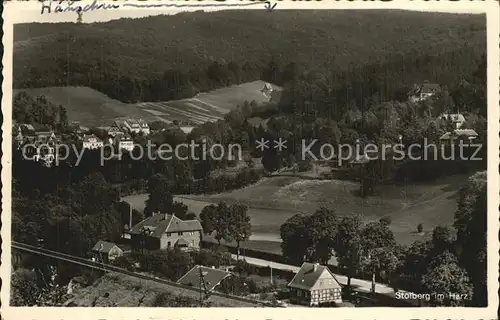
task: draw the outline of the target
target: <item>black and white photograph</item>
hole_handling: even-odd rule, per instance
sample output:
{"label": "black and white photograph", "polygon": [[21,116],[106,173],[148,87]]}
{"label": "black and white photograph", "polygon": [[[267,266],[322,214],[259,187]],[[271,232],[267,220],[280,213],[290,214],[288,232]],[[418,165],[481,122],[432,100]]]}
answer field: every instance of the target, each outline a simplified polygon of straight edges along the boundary
{"label": "black and white photograph", "polygon": [[76,307],[155,308],[281,308],[288,319],[303,318],[327,307],[333,312],[365,308],[364,318],[385,315],[369,308],[386,307],[409,311],[398,318],[405,319],[425,307],[427,318],[443,307],[456,317],[495,318],[498,305],[498,22],[498,2],[434,3],[411,0],[405,8],[363,1],[353,8],[307,2],[287,6],[286,1],[179,2],[165,1],[69,1],[38,1],[23,8],[13,2],[6,5],[4,69],[2,185],[2,276],[9,286],[2,286],[2,307],[8,320],[16,318],[12,310],[34,307],[59,307],[66,316]]}

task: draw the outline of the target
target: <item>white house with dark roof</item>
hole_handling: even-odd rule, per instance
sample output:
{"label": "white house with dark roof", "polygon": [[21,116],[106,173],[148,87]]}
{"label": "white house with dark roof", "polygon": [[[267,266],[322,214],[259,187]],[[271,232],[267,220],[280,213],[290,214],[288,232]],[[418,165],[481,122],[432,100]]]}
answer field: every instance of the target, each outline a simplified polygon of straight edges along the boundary
{"label": "white house with dark roof", "polygon": [[135,133],[137,134],[142,132],[145,136],[150,134],[150,130],[149,126],[144,120],[140,119],[128,119],[123,122],[123,124],[127,129],[130,133]]}
{"label": "white house with dark roof", "polygon": [[415,85],[412,90],[408,93],[408,97],[410,101],[415,102],[420,102],[425,100],[435,95],[440,92],[441,92],[441,88],[439,84],[435,84],[426,82],[420,85]]}
{"label": "white house with dark roof", "polygon": [[451,121],[456,129],[460,129],[465,122],[466,122],[466,118],[461,114],[459,113],[455,113],[457,114],[443,114],[439,116],[438,120],[443,124],[447,123],[445,122],[447,121]]}
{"label": "white house with dark roof", "polygon": [[314,263],[304,262],[300,269],[288,285],[290,292],[290,301],[293,303],[311,306],[326,303],[342,303],[342,287],[328,267]]}
{"label": "white house with dark roof", "polygon": [[473,129],[457,129],[450,132],[447,132],[440,137],[440,139],[441,143],[448,144],[452,144],[457,140],[461,139],[467,142],[471,142],[478,137],[478,136],[477,132]]}
{"label": "white house with dark roof", "polygon": [[82,140],[83,149],[88,149],[92,150],[102,148],[104,144],[104,143],[101,139],[96,136],[92,134],[93,135],[85,135]]}
{"label": "white house with dark roof", "polygon": [[107,263],[114,260],[119,257],[123,255],[123,250],[118,246],[114,243],[100,240],[94,246],[91,250],[94,256],[94,260],[101,261]]}
{"label": "white house with dark roof", "polygon": [[124,135],[119,135],[115,136],[115,140],[114,140],[118,150],[124,150],[129,151],[129,152],[133,150],[135,146],[134,143],[133,139],[127,134],[122,134]]}
{"label": "white house with dark roof", "polygon": [[150,250],[167,249],[176,247],[184,251],[199,250],[202,234],[202,228],[199,220],[181,220],[173,214],[168,214],[154,213],[152,216],[145,219],[133,227],[129,232],[131,235],[131,244],[134,249],[146,249]]}

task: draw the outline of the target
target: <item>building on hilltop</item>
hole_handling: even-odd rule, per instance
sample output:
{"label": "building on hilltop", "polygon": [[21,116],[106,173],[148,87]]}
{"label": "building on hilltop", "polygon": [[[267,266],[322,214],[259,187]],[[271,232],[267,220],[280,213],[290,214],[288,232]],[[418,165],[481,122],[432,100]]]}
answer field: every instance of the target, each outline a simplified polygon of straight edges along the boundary
{"label": "building on hilltop", "polygon": [[425,100],[435,95],[440,92],[441,92],[441,88],[439,84],[434,84],[426,82],[420,85],[414,85],[413,89],[408,93],[409,100],[413,102],[420,102]]}
{"label": "building on hilltop", "polygon": [[310,306],[325,303],[342,303],[342,287],[334,275],[327,266],[312,263],[304,262],[298,272],[288,285],[290,292],[290,302]]}
{"label": "building on hilltop", "polygon": [[202,228],[199,220],[182,220],[172,214],[153,213],[151,217],[147,218],[134,226],[129,232],[131,235],[131,244],[134,250],[138,250],[145,249],[150,250],[154,250],[174,248],[178,248],[184,251],[199,250],[202,234]]}

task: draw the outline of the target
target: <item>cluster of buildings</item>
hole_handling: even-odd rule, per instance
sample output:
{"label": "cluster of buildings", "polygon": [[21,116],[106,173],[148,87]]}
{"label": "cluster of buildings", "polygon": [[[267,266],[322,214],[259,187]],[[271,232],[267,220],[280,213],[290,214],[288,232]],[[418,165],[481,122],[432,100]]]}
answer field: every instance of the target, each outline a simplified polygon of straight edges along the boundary
{"label": "cluster of buildings", "polygon": [[28,143],[24,156],[29,159],[39,162],[46,166],[50,166],[55,160],[57,156],[56,152],[58,150],[57,145],[61,143],[61,135],[56,135],[54,131],[48,126],[35,124],[19,124],[21,125],[13,124],[13,141],[18,150],[24,145]]}
{"label": "cluster of buildings", "polygon": [[[471,128],[464,128],[464,124],[466,123],[466,119],[463,114],[458,112],[456,113],[445,113],[438,117],[438,120],[441,125],[445,125],[450,121],[452,125],[452,130],[448,131],[440,137],[440,141],[445,144],[453,144],[456,140],[461,139],[468,141],[472,141],[478,137],[477,132]],[[422,102],[440,93],[442,90],[439,84],[424,82],[423,84],[415,85],[408,94],[409,101],[414,102]]]}
{"label": "cluster of buildings", "polygon": [[101,138],[91,132],[89,128],[75,124],[69,127],[65,133],[59,133],[49,126],[37,124],[13,124],[13,138],[16,148],[20,149],[26,146],[26,154],[27,158],[41,163],[46,166],[51,166],[57,158],[57,145],[61,144],[65,141],[73,141],[81,144],[82,149],[94,150],[102,148],[106,144],[115,146],[119,150],[132,151],[134,148],[134,141],[131,134],[138,134],[149,135],[151,131],[148,124],[143,119],[128,119],[124,121],[115,121],[111,127],[99,127],[105,137]]}
{"label": "cluster of buildings", "polygon": [[[203,232],[200,222],[196,220],[183,220],[172,214],[165,214],[157,212],[130,228],[126,227],[122,237],[126,241],[121,245],[105,241],[98,241],[92,249],[93,260],[108,263],[127,253],[128,248],[132,251],[161,250],[177,248],[183,251],[199,250]],[[309,306],[319,305],[323,303],[342,303],[342,287],[334,275],[327,266],[305,262],[298,271],[288,285],[291,303]],[[223,284],[225,280],[236,275],[227,267],[220,269],[208,266],[196,265],[179,279],[177,283],[208,291],[216,290]]]}
{"label": "cluster of buildings", "polygon": [[451,122],[452,126],[452,130],[445,133],[440,137],[440,142],[447,144],[454,144],[456,140],[461,139],[471,142],[477,138],[478,136],[477,132],[471,128],[464,128],[464,124],[466,123],[466,119],[461,113],[454,114],[442,114],[438,119],[444,126],[447,122]]}

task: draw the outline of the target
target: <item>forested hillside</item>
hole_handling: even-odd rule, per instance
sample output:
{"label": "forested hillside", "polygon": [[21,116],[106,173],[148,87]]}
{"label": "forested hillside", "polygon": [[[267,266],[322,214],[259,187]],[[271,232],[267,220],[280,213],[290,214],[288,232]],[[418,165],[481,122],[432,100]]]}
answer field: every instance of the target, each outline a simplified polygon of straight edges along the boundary
{"label": "forested hillside", "polygon": [[288,80],[286,75],[277,77],[274,67],[295,69],[315,78],[319,75],[331,78],[328,86],[342,90],[345,84],[367,79],[381,91],[390,92],[418,81],[427,80],[452,85],[471,74],[471,70],[476,70],[478,58],[485,52],[485,16],[397,11],[277,11],[270,14],[264,11],[245,10],[241,11],[198,12],[136,19],[122,19],[104,23],[84,24],[20,24],[15,27],[14,84],[15,88],[57,86],[89,86],[117,99],[127,102],[168,100],[188,97],[198,92],[261,78],[281,85]]}

